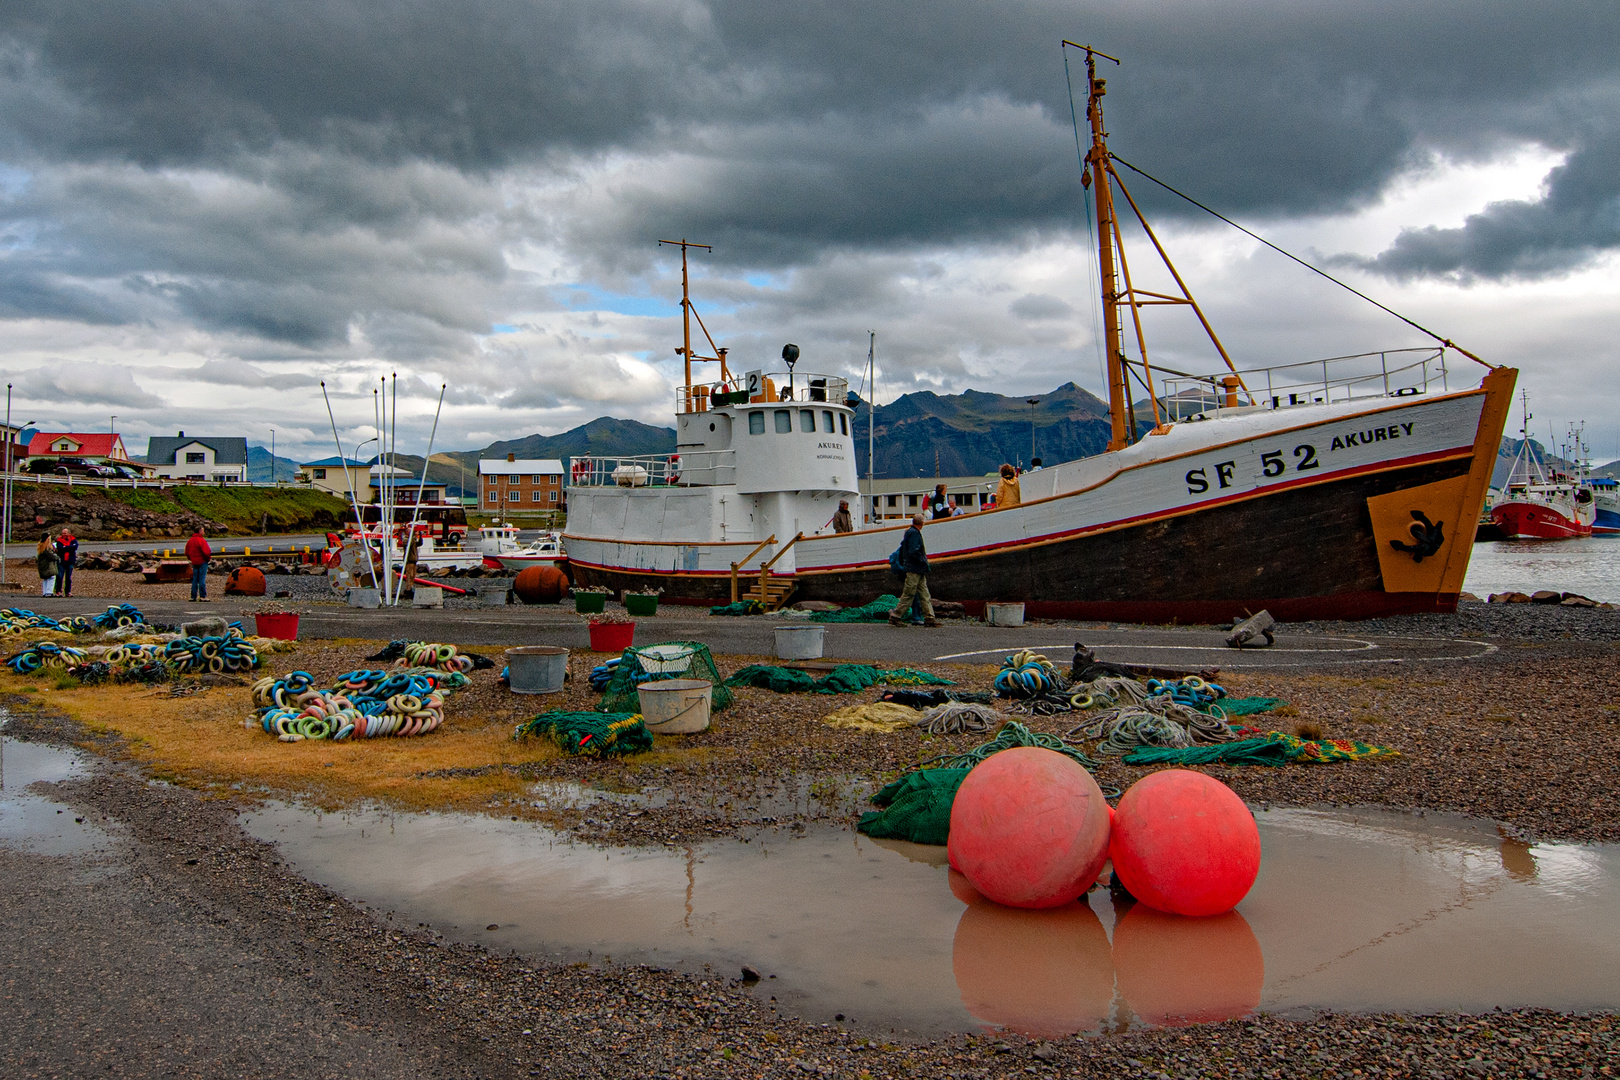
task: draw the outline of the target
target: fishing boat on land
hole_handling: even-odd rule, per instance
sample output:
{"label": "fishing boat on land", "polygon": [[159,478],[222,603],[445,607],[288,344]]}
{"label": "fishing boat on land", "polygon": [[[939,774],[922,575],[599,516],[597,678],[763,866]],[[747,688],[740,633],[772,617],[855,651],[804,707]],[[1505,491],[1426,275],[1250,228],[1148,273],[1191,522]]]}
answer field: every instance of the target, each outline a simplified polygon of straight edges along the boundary
{"label": "fishing boat on land", "polygon": [[1510,467],[1509,477],[1504,491],[1491,505],[1491,519],[1506,540],[1558,540],[1593,536],[1597,507],[1594,491],[1583,478],[1547,468],[1529,435],[1530,412],[1525,398],[1521,443]]}
{"label": "fishing boat on land", "polygon": [[[1217,623],[1267,608],[1278,619],[1346,618],[1455,610],[1517,376],[1420,327],[1436,345],[1265,367],[1241,367],[1232,361],[1122,181],[1106,142],[1101,112],[1107,83],[1096,74],[1097,51],[1086,51],[1090,140],[1082,181],[1094,193],[1111,426],[1104,453],[1023,474],[1021,504],[927,523],[931,591],[978,614],[988,602],[1023,601],[1030,616]],[[839,500],[860,500],[852,430],[857,400],[837,375],[795,373],[799,349],[785,346],[782,369],[737,373],[693,309],[687,270],[688,241],[681,248],[685,378],[676,395],[677,454],[574,463],[564,540],[575,585],[662,589],[664,602],[719,604],[746,597],[773,608],[796,598],[861,605],[897,588],[887,558],[900,542],[904,524],[835,533],[830,524]],[[1152,370],[1142,330],[1143,310],[1158,305],[1184,305],[1205,328],[1223,367],[1205,376]],[[1115,205],[1122,196],[1175,283],[1174,293],[1134,285]],[[1485,369],[1479,382],[1452,387],[1459,355]],[[693,364],[718,364],[718,379],[694,380]],[[699,356],[691,343],[694,318],[711,351]],[[1122,326],[1135,329],[1135,356],[1127,356]]]}

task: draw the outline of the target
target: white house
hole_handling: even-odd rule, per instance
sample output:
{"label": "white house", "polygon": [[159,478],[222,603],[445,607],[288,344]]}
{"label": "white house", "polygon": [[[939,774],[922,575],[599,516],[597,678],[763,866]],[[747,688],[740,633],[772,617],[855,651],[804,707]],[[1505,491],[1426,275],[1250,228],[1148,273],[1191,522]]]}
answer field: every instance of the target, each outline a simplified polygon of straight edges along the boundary
{"label": "white house", "polygon": [[174,437],[150,437],[145,463],[154,468],[159,476],[174,479],[213,482],[227,481],[244,482],[248,481],[248,447],[244,437],[187,437],[182,430]]}

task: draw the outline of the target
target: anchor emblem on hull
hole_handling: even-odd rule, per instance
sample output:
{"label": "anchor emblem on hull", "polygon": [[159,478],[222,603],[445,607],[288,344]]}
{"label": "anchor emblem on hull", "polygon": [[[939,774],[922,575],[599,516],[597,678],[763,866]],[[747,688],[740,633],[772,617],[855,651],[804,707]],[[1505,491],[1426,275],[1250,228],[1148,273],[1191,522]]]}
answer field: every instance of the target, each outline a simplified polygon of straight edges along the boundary
{"label": "anchor emblem on hull", "polygon": [[1421,563],[1425,557],[1435,555],[1444,544],[1443,522],[1432,522],[1423,511],[1413,509],[1410,513],[1415,522],[1408,528],[1415,542],[1410,544],[1394,540],[1390,541],[1391,547],[1397,550],[1410,553],[1415,563]]}

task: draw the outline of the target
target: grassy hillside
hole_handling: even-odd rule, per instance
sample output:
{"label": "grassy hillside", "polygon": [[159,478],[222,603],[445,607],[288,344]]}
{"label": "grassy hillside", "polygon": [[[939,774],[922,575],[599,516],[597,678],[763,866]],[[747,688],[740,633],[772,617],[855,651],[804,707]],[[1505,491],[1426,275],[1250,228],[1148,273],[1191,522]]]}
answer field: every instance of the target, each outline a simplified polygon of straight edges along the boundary
{"label": "grassy hillside", "polygon": [[347,504],[327,493],[310,490],[178,486],[162,490],[19,484],[14,487],[14,528],[30,530],[44,525],[36,517],[55,524],[76,523],[87,527],[84,534],[130,532],[141,528],[182,527],[187,531],[199,518],[222,525],[227,532],[237,534],[318,532],[335,526]]}

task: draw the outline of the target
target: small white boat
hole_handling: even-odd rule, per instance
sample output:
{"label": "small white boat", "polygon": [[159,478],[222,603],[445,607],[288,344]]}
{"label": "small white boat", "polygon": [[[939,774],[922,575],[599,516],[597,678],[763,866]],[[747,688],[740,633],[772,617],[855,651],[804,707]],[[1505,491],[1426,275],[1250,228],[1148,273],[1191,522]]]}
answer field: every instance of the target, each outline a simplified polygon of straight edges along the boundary
{"label": "small white boat", "polygon": [[534,565],[550,565],[560,570],[565,570],[567,559],[559,532],[543,532],[534,542],[511,551],[499,553],[493,557],[503,569],[516,573]]}

